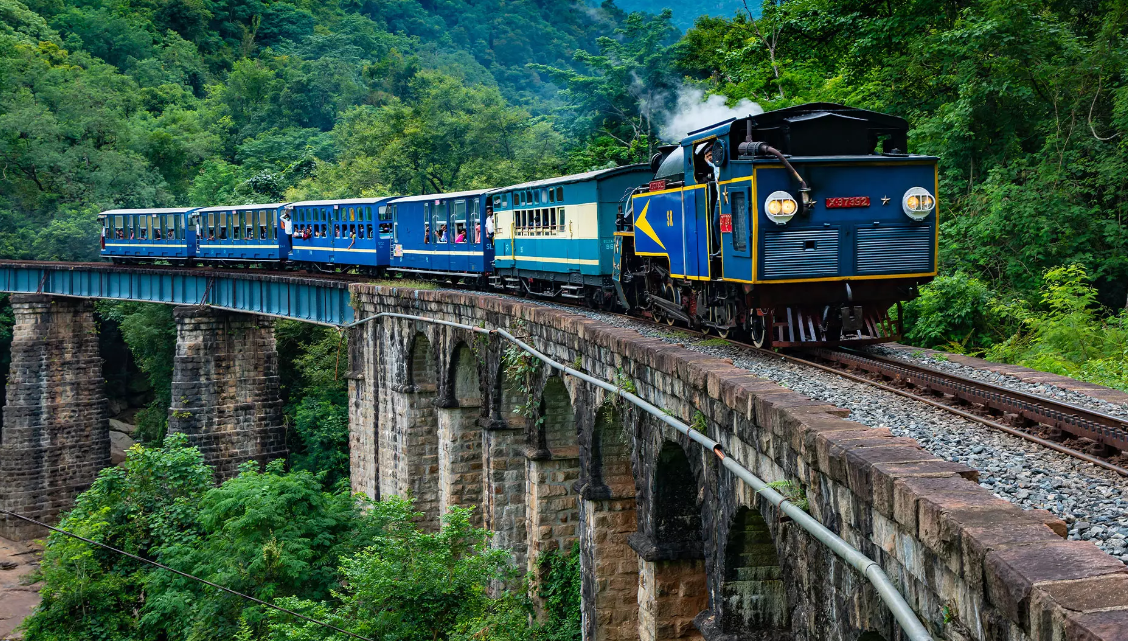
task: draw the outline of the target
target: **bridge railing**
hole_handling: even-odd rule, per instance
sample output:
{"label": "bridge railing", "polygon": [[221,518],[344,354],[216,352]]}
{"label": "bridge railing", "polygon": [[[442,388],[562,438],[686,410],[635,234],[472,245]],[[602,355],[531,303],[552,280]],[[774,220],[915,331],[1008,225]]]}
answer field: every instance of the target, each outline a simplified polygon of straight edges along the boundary
{"label": "bridge railing", "polygon": [[354,319],[346,281],[305,278],[301,276],[256,270],[229,271],[206,269],[187,269],[159,266],[120,266],[108,264],[87,264],[0,262],[0,291],[6,292],[134,301],[179,305],[203,305],[233,311],[284,318],[338,327]]}

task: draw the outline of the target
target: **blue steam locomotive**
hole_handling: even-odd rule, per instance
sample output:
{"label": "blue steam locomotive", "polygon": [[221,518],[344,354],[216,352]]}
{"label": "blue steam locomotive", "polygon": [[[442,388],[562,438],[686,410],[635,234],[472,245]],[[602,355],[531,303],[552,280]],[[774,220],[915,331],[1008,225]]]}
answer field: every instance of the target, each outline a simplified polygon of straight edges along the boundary
{"label": "blue steam locomotive", "polygon": [[184,209],[113,210],[101,213],[103,256],[120,263],[168,261],[175,264],[284,265],[301,269],[408,275],[532,297],[573,299],[601,309],[622,310],[674,324],[679,322],[724,336],[742,332],[758,345],[788,346],[876,342],[897,337],[901,329],[888,310],[915,296],[917,287],[935,276],[937,247],[937,158],[907,153],[907,124],[902,118],[828,103],[813,103],[730,120],[690,133],[680,144],[662,147],[648,165],[631,165],[491,189],[395,198],[367,198]]}

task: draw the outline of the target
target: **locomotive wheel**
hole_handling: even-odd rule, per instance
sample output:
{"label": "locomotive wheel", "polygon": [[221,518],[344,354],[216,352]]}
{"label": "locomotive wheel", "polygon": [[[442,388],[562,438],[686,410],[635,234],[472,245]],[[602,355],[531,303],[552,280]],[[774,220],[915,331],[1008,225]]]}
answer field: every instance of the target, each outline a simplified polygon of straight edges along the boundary
{"label": "locomotive wheel", "polygon": [[752,345],[757,348],[763,348],[767,342],[767,334],[765,321],[763,316],[760,316],[751,310],[752,318],[749,324]]}

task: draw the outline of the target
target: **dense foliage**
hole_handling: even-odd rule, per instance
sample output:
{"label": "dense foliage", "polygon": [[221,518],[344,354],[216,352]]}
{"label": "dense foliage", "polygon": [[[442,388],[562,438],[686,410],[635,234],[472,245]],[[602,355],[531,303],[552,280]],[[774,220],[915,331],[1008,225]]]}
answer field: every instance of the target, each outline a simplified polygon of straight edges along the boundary
{"label": "dense foliage", "polygon": [[[182,435],[171,435],[160,448],[133,447],[124,466],[106,469],[61,523],[64,529],[259,598],[293,607],[370,637],[427,640],[453,638],[532,639],[527,623],[528,606],[507,552],[490,549],[486,531],[471,527],[467,510],[451,510],[439,532],[420,532],[410,502],[395,498],[372,504],[341,490],[327,492],[309,471],[284,472],[279,460],[260,473],[250,464],[235,478],[215,487],[212,472]],[[74,539],[51,534],[41,568],[43,604],[26,623],[26,639],[60,641],[287,639],[333,638],[322,628],[312,627],[238,597]],[[513,582],[517,589],[490,596],[488,586],[503,581]]]}

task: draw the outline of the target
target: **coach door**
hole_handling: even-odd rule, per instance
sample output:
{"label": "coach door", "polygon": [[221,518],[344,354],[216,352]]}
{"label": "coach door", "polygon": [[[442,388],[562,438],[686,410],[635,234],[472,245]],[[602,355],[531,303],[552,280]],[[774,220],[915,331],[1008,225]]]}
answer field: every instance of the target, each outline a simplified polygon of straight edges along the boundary
{"label": "coach door", "polygon": [[739,182],[721,186],[722,206],[721,210],[720,229],[724,243],[724,278],[743,281],[751,281],[751,198],[749,182]]}

